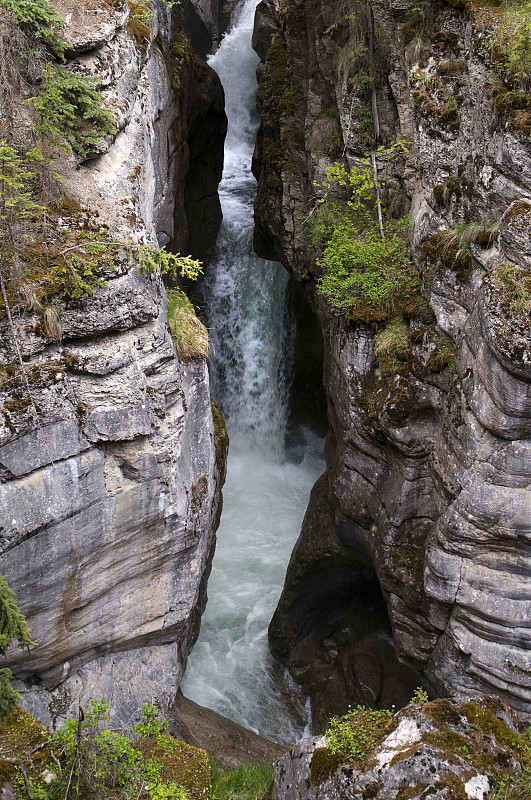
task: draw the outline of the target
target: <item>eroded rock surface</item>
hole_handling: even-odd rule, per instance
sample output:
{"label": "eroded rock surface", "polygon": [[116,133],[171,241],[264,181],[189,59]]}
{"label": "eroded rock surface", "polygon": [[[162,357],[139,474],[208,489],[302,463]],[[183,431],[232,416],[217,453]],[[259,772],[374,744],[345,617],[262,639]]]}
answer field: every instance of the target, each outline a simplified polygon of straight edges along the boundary
{"label": "eroded rock surface", "polygon": [[[367,42],[366,11],[355,5],[348,15],[340,2],[263,0],[258,6],[254,42],[261,57],[259,99],[262,121],[253,165],[260,184],[256,206],[258,250],[281,259],[304,285],[320,319],[325,341],[325,376],[330,426],[326,447],[327,473],[320,485],[321,503],[318,513],[307,517],[288,572],[284,593],[269,631],[272,649],[311,690],[316,665],[335,651],[330,670],[354,701],[375,703],[374,686],[353,682],[339,665],[352,646],[360,615],[372,617],[365,604],[376,579],[385,599],[399,660],[419,671],[434,692],[462,697],[474,692],[496,692],[527,719],[530,712],[530,494],[531,347],[528,312],[515,313],[503,275],[514,268],[529,270],[531,148],[521,118],[503,114],[503,97],[489,85],[490,49],[495,22],[483,14],[461,10],[442,2],[432,6],[423,36],[415,36],[415,16],[400,3],[371,3],[378,39],[376,55],[383,77],[376,93],[383,140],[407,137],[409,152],[395,167],[382,168],[384,201],[398,215],[410,212],[415,255],[427,304],[400,310],[410,331],[407,349],[392,363],[375,355],[374,337],[383,326],[336,317],[314,287],[320,272],[304,226],[315,202],[314,181],[321,182],[331,161],[343,158],[352,164],[365,150],[370,106],[360,87],[358,53]],[[478,234],[468,245],[451,238],[462,222],[476,222]],[[313,695],[327,694],[328,681],[316,680]],[[326,598],[314,614],[312,596]],[[356,671],[352,655],[346,661]]]}
{"label": "eroded rock surface", "polygon": [[[113,725],[128,724],[142,702],[157,700],[163,712],[173,702],[190,649],[197,638],[215,540],[225,468],[226,442],[213,423],[206,361],[178,361],[167,322],[167,297],[159,274],[139,275],[137,262],[123,248],[105,275],[106,285],[78,299],[56,298],[63,339],[57,344],[46,335],[39,312],[18,312],[13,323],[24,366],[22,374],[7,319],[0,320],[0,543],[2,571],[16,593],[37,645],[27,653],[13,648],[5,662],[13,670],[23,705],[47,725],[55,725],[93,697],[108,697]],[[221,171],[225,120],[222,90],[215,74],[195,56],[186,37],[186,9],[177,7],[172,21],[167,7],[161,7],[149,28],[129,18],[127,6],[78,12],[61,6],[77,69],[96,75],[119,129],[79,171],[71,167],[70,205],[82,225],[97,220],[120,242],[178,242],[187,248],[191,226],[185,212],[188,180],[193,180],[194,215],[215,230],[220,211],[216,191]]]}

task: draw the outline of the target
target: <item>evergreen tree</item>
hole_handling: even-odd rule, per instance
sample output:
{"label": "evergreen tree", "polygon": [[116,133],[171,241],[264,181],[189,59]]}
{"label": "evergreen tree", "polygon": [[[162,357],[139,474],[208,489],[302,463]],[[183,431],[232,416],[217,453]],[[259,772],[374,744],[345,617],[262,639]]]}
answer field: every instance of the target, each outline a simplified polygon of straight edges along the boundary
{"label": "evergreen tree", "polygon": [[[5,577],[0,576],[0,655],[5,656],[10,645],[16,640],[21,648],[28,647],[34,644],[24,616],[18,608],[16,596],[9,586]],[[19,699],[19,694],[10,686],[10,681],[13,677],[10,668],[0,668],[0,722],[4,721],[14,708]]]}

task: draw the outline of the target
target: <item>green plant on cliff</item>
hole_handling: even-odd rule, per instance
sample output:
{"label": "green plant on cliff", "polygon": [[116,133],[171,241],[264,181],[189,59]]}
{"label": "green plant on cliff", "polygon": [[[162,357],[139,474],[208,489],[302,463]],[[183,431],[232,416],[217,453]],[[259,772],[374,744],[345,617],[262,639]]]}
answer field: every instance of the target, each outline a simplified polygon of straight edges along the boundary
{"label": "green plant on cliff", "polygon": [[[70,719],[51,736],[44,731],[39,746],[19,755],[19,769],[13,777],[18,796],[28,795],[36,800],[99,800],[200,800],[207,796],[210,786],[210,767],[205,753],[176,740],[165,733],[165,722],[159,719],[153,704],[144,704],[141,710],[142,721],[135,727],[135,732],[125,729],[115,730],[108,728],[107,705],[106,700],[92,700],[88,709],[80,709],[78,717]],[[32,719],[20,714],[2,733],[3,742],[23,724],[27,727]]]}
{"label": "green plant on cliff", "polygon": [[62,65],[48,64],[41,75],[42,82],[39,94],[25,101],[25,105],[31,105],[36,115],[36,130],[45,141],[53,148],[75,153],[84,158],[89,148],[97,143],[102,137],[116,132],[110,112],[103,107],[101,94],[95,89],[91,81],[84,76],[75,74]]}
{"label": "green plant on cliff", "polygon": [[[21,648],[29,648],[33,643],[25,618],[18,608],[16,596],[9,586],[5,577],[0,576],[0,656],[6,656],[8,649],[15,640]],[[19,699],[19,695],[12,687],[10,683],[13,677],[10,669],[4,667],[0,669],[0,723],[4,721],[13,710]]]}
{"label": "green plant on cliff", "polygon": [[190,280],[196,280],[202,271],[202,262],[189,256],[182,256],[178,253],[174,254],[163,249],[152,245],[142,245],[130,248],[132,253],[139,263],[139,270],[141,274],[148,274],[160,269],[161,272],[174,282],[178,281],[179,277],[184,277]]}
{"label": "green plant on cliff", "polygon": [[168,307],[167,316],[172,338],[180,361],[187,361],[195,359],[207,359],[209,351],[209,344],[208,331],[198,318],[192,304],[186,295],[179,289],[168,289]]}
{"label": "green plant on cliff", "polygon": [[30,33],[37,39],[43,42],[52,54],[59,58],[64,60],[65,45],[58,34],[64,24],[53,6],[44,0],[0,0],[0,10],[13,15],[24,30]]}
{"label": "green plant on cliff", "polygon": [[376,747],[390,731],[392,722],[392,712],[388,710],[375,710],[360,705],[348,711],[342,718],[332,717],[330,725],[324,736],[326,747],[332,754],[338,754],[346,761],[360,764]]}
{"label": "green plant on cliff", "polygon": [[526,732],[521,735],[521,746],[519,754],[522,769],[520,774],[516,776],[508,774],[502,774],[498,777],[497,784],[491,795],[492,800],[531,800],[531,728],[528,728]]}
{"label": "green plant on cliff", "polygon": [[[318,187],[321,195],[315,208],[306,222],[313,244],[321,249],[317,262],[324,271],[317,285],[317,291],[324,296],[334,310],[351,318],[367,321],[385,320],[400,311],[405,301],[418,287],[418,278],[411,263],[407,238],[410,223],[408,216],[395,220],[384,215],[379,198],[380,183],[371,164],[370,156],[362,159],[348,171],[344,165],[337,162],[329,168],[326,179]],[[405,145],[401,142],[390,148],[380,148],[378,154],[383,163],[388,162],[405,150]],[[338,195],[343,191],[347,195],[342,200]]]}
{"label": "green plant on cliff", "polygon": [[492,70],[501,78],[523,89],[529,89],[531,84],[531,0],[512,0],[507,0],[504,5],[503,12],[499,19],[494,38],[493,47]]}

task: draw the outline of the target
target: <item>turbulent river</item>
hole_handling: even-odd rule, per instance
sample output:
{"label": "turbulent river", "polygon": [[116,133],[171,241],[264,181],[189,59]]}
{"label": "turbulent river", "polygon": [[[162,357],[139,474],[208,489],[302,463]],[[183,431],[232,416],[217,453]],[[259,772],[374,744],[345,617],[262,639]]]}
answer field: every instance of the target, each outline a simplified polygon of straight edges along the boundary
{"label": "turbulent river", "polygon": [[281,264],[257,258],[252,251],[253,205],[256,187],[250,168],[258,122],[255,106],[257,57],[250,47],[256,0],[243,0],[235,10],[231,29],[209,63],[218,73],[224,86],[229,126],[225,148],[225,163],[220,192],[224,218],[218,239],[216,256],[208,268],[203,292],[211,340],[211,390],[226,419],[230,440],[228,475],[224,490],[224,505],[212,572],[208,586],[209,601],[203,618],[200,637],[190,657],[182,689],[186,696],[279,743],[293,743],[305,727],[307,711],[268,654],[266,630],[280,594],[290,554],[299,532],[311,487],[323,469],[321,438],[305,428],[291,430],[287,447],[289,380],[293,359],[293,328],[286,301],[288,276]]}

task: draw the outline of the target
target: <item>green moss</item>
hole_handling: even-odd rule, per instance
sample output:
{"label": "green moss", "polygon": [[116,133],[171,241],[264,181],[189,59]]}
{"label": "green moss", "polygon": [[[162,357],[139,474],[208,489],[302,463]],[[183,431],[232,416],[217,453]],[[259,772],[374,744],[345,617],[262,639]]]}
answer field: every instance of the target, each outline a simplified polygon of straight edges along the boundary
{"label": "green moss", "polygon": [[389,550],[389,557],[396,569],[407,573],[407,577],[413,588],[422,595],[424,594],[424,580],[425,548],[427,535],[427,531],[421,530],[408,535],[406,540],[395,543]]}
{"label": "green moss", "polygon": [[434,746],[450,753],[459,753],[460,750],[469,753],[470,740],[464,736],[452,730],[446,724],[441,724],[438,731],[425,733],[422,738],[423,741]]}
{"label": "green moss", "polygon": [[428,256],[433,263],[441,262],[445,266],[455,271],[465,271],[470,269],[475,261],[469,248],[469,241],[463,237],[464,235],[457,231],[447,230],[449,231],[441,231],[434,235],[422,245],[423,252]]}
{"label": "green moss", "polygon": [[414,798],[420,797],[423,793],[428,787],[428,785],[424,783],[420,783],[409,786],[396,794],[396,800],[411,800]]}
{"label": "green moss", "polygon": [[284,149],[281,143],[271,138],[265,138],[262,152],[264,161],[266,166],[274,170],[279,174],[286,162],[284,154]]}
{"label": "green moss", "polygon": [[517,752],[521,751],[523,744],[523,739],[521,735],[513,731],[502,721],[497,717],[496,712],[499,707],[498,701],[485,698],[476,703],[470,701],[464,703],[459,706],[459,712],[464,715],[471,724],[477,727],[484,733],[494,738],[501,746]]}
{"label": "green moss", "polygon": [[10,412],[15,412],[23,410],[27,408],[31,405],[31,399],[28,397],[24,397],[19,399],[8,401],[3,405],[3,409],[4,409]]}
{"label": "green moss", "polygon": [[135,42],[138,47],[145,48],[151,37],[151,28],[140,20],[130,17],[127,22],[126,27],[127,32]]}
{"label": "green moss", "polygon": [[445,184],[436,184],[433,189],[433,194],[436,201],[439,205],[443,205],[445,202]]}
{"label": "green moss", "polygon": [[[21,760],[26,762],[27,772],[30,778],[38,776],[43,769],[48,766],[49,755],[44,746],[50,740],[50,733],[36,720],[28,713],[18,706],[0,726],[0,749],[3,759],[0,771],[0,783],[15,779],[17,775],[20,775],[17,764]],[[25,792],[15,791],[16,797],[25,798]],[[31,762],[28,766],[27,759],[31,754]]]}
{"label": "green moss", "polygon": [[172,86],[173,90],[178,93],[181,88],[183,73],[186,67],[190,65],[194,59],[194,51],[192,47],[190,39],[183,32],[176,32],[170,52],[171,72]]}
{"label": "green moss", "polygon": [[223,472],[227,456],[229,445],[229,438],[225,422],[220,410],[216,403],[211,398],[211,407],[214,429],[214,443],[216,455],[216,465],[219,472]]}
{"label": "green moss", "polygon": [[479,230],[473,242],[483,249],[488,249],[493,245],[494,235],[492,230],[488,229],[484,229],[480,231]]}
{"label": "green moss", "polygon": [[296,89],[288,84],[287,75],[288,54],[285,47],[283,35],[279,31],[266,55],[264,68],[257,94],[257,104],[262,111],[267,110],[272,112],[287,111],[293,111],[296,107],[298,96]]}
{"label": "green moss", "polygon": [[458,177],[454,175],[451,175],[445,184],[437,184],[433,189],[434,198],[439,205],[445,205],[451,198],[453,194],[457,199],[461,197],[462,193],[461,185]]}
{"label": "green moss", "polygon": [[310,766],[310,779],[313,785],[318,787],[325,780],[344,762],[344,758],[338,753],[332,753],[326,748],[317,748],[313,754]]}
{"label": "green moss", "polygon": [[446,796],[449,800],[469,800],[463,781],[453,772],[449,772],[444,776],[444,780],[436,783],[435,786],[436,789],[447,789]]}
{"label": "green moss", "polygon": [[140,742],[137,747],[146,759],[153,759],[162,766],[160,778],[165,782],[172,782],[184,787],[190,800],[205,800],[209,795],[211,783],[211,771],[209,759],[204,751],[164,735],[156,739],[150,738]]}
{"label": "green moss", "polygon": [[455,357],[456,345],[452,340],[442,336],[431,353],[428,362],[428,367],[432,373],[439,372],[446,367],[449,367],[451,371],[455,371]]}
{"label": "green moss", "polygon": [[436,67],[436,73],[442,76],[459,77],[466,71],[466,63],[462,61],[449,60],[451,61],[443,61],[438,63]]}
{"label": "green moss", "polygon": [[273,192],[282,193],[283,189],[283,183],[281,177],[277,175],[268,175],[265,181],[265,187],[268,192]]}
{"label": "green moss", "polygon": [[446,186],[449,192],[454,194],[456,197],[460,197],[462,193],[460,184],[459,180],[457,176],[450,176],[446,182]]}

